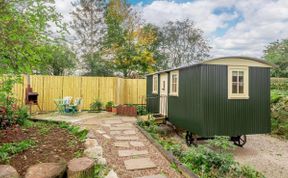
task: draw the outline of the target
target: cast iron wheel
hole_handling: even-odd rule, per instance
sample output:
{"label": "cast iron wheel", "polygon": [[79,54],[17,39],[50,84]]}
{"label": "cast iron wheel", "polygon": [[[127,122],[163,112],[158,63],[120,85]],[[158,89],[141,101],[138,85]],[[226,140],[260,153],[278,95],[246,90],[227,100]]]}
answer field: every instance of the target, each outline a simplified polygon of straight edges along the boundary
{"label": "cast iron wheel", "polygon": [[194,141],[193,136],[191,132],[187,131],[186,134],[186,143],[188,146],[192,146],[190,145],[194,143]]}
{"label": "cast iron wheel", "polygon": [[231,137],[231,139],[234,143],[236,145],[240,147],[242,147],[246,144],[247,140],[246,135],[240,135],[242,136]]}

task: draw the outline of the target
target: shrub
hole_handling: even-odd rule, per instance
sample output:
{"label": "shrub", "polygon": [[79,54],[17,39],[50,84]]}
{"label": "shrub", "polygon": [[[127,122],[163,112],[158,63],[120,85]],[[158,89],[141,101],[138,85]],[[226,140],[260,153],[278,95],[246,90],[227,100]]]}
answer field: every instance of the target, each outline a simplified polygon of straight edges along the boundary
{"label": "shrub", "polygon": [[106,107],[113,107],[114,105],[113,101],[110,101],[106,103]]}
{"label": "shrub", "polygon": [[271,89],[281,90],[288,91],[288,78],[271,78]]}
{"label": "shrub", "polygon": [[24,123],[30,116],[28,112],[28,108],[25,106],[21,107],[16,110],[17,119],[16,117],[16,123],[20,125],[23,125]]}
{"label": "shrub", "polygon": [[72,134],[77,137],[82,141],[86,139],[88,132],[88,130],[84,129],[83,130],[78,126],[71,125],[67,123],[63,122],[62,121],[59,125],[60,128],[66,129]]}
{"label": "shrub", "polygon": [[90,111],[101,111],[103,104],[103,103],[98,100],[95,100],[94,102],[90,104]]}
{"label": "shrub", "polygon": [[148,114],[148,112],[146,108],[146,106],[142,105],[137,105],[137,115],[144,115]]}

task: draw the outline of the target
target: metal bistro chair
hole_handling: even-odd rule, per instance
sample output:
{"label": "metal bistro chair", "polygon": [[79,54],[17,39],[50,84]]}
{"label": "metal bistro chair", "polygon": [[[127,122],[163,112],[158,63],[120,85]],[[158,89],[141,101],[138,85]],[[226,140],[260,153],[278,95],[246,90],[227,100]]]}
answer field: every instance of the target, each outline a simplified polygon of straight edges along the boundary
{"label": "metal bistro chair", "polygon": [[77,98],[73,101],[75,102],[67,107],[70,113],[71,112],[73,114],[77,113],[79,109],[77,108],[80,106],[82,99],[83,98]]}
{"label": "metal bistro chair", "polygon": [[56,111],[57,109],[58,113],[62,114],[65,113],[65,107],[64,100],[62,99],[54,99],[54,102],[56,106]]}

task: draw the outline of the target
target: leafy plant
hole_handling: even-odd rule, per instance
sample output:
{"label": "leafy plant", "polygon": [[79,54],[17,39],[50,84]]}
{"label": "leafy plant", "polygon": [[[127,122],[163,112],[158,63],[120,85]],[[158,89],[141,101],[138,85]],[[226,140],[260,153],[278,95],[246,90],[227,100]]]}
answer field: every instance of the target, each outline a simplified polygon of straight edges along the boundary
{"label": "leafy plant", "polygon": [[99,111],[100,112],[102,108],[103,104],[103,103],[98,100],[96,100],[90,104],[90,111]]}
{"label": "leafy plant", "polygon": [[140,115],[144,115],[148,114],[148,112],[146,108],[146,106],[142,105],[137,105],[137,114]]}
{"label": "leafy plant", "polygon": [[16,110],[17,119],[16,117],[16,123],[20,125],[23,125],[24,123],[30,116],[28,112],[28,108],[25,106],[21,107]]}
{"label": "leafy plant", "polygon": [[114,106],[114,102],[112,101],[110,101],[106,103],[106,107],[113,107]]}
{"label": "leafy plant", "polygon": [[230,141],[229,137],[225,136],[215,136],[214,139],[210,139],[208,142],[209,146],[210,146],[220,152],[223,153],[227,151],[231,150],[235,148],[235,145]]}
{"label": "leafy plant", "polygon": [[1,146],[0,147],[0,160],[4,162],[7,162],[9,160],[10,156],[21,152],[28,149],[36,144],[35,143],[33,140],[23,140],[23,141],[16,143],[5,143]]}
{"label": "leafy plant", "polygon": [[82,129],[78,126],[74,126],[64,122],[61,122],[59,125],[60,128],[62,128],[66,129],[72,134],[77,137],[82,141],[84,141],[86,139],[88,132],[88,130],[84,129]]}
{"label": "leafy plant", "polygon": [[109,172],[109,168],[107,166],[100,164],[96,164],[94,168],[94,178],[101,178],[105,177],[108,173]]}

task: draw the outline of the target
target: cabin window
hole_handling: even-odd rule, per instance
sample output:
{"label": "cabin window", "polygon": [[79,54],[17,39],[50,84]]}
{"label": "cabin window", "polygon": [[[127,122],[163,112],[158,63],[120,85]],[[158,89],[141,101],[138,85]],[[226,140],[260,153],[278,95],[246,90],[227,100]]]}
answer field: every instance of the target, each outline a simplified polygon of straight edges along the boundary
{"label": "cabin window", "polygon": [[229,66],[228,69],[228,99],[248,99],[249,97],[249,90],[248,92],[249,84],[249,73],[248,67],[237,67]]}
{"label": "cabin window", "polygon": [[152,86],[153,90],[152,93],[155,94],[159,93],[158,92],[158,75],[154,75],[153,78],[153,88]]}
{"label": "cabin window", "polygon": [[170,95],[174,96],[178,96],[179,80],[179,73],[178,71],[174,71],[170,73]]}

